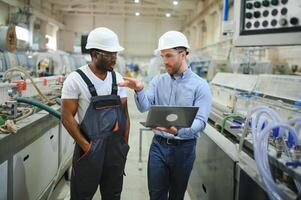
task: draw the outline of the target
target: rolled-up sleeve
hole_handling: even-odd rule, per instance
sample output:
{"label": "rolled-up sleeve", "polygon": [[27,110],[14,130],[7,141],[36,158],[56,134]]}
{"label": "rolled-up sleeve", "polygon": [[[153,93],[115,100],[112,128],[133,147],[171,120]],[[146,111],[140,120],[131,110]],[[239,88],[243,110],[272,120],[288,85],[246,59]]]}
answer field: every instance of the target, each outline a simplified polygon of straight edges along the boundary
{"label": "rolled-up sleeve", "polygon": [[194,106],[200,107],[199,108],[199,109],[191,127],[189,128],[182,128],[178,130],[178,134],[177,136],[184,139],[186,138],[190,138],[193,136],[195,137],[199,137],[201,132],[203,131],[206,125],[211,108],[212,100],[211,91],[210,93],[209,85],[205,81],[197,88],[196,92]]}

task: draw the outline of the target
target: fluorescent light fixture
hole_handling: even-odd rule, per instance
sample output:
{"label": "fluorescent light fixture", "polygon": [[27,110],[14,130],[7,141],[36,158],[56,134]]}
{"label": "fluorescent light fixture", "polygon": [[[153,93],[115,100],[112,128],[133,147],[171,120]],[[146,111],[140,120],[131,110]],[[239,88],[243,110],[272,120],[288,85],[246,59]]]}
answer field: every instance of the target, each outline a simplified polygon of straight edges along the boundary
{"label": "fluorescent light fixture", "polygon": [[173,5],[178,5],[178,1],[173,1]]}
{"label": "fluorescent light fixture", "polygon": [[22,27],[18,26],[15,27],[17,39],[22,40],[28,42],[29,42],[29,31],[26,29]]}
{"label": "fluorescent light fixture", "polygon": [[166,17],[171,17],[171,14],[170,13],[166,13]]}
{"label": "fluorescent light fixture", "polygon": [[141,13],[137,12],[136,11],[135,16],[140,16],[140,14]]}
{"label": "fluorescent light fixture", "polygon": [[139,3],[139,0],[134,0],[135,3]]}

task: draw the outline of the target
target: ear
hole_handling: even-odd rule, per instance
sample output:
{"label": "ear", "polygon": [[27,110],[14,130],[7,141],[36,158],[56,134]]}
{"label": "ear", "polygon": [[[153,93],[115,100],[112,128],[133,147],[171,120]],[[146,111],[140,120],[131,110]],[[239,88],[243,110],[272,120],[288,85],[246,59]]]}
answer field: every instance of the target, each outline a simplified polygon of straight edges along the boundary
{"label": "ear", "polygon": [[92,51],[90,55],[91,55],[91,58],[92,60],[97,59],[97,55],[95,51]]}
{"label": "ear", "polygon": [[187,56],[185,52],[184,54],[183,51],[181,54],[181,58],[185,60],[186,60]]}

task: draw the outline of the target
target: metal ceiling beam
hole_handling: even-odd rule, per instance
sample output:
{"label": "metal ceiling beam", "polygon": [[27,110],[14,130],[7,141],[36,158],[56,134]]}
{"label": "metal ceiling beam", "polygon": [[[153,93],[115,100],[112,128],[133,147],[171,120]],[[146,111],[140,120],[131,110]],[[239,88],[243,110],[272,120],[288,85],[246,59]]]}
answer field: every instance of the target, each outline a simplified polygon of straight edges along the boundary
{"label": "metal ceiling beam", "polygon": [[[143,16],[141,15],[138,17],[131,15],[133,14],[129,15],[120,16],[118,15],[110,15],[109,13],[105,14],[91,13],[66,13],[66,16],[93,16],[98,17],[96,16],[105,17],[115,17],[120,18],[120,17],[136,19],[156,19],[163,20],[161,19],[171,20],[175,20],[171,18],[166,18],[165,15],[159,15],[155,16],[153,15],[149,15]],[[185,18],[181,17],[175,17],[177,21],[185,21]]]}
{"label": "metal ceiling beam", "polygon": [[195,9],[195,4],[191,2],[180,2],[182,3],[177,6],[173,6],[170,2],[169,4],[165,3],[163,4],[159,2],[158,4],[158,2],[155,4],[145,4],[141,3],[137,4],[133,2],[134,3],[128,3],[123,1],[118,3],[110,3],[101,1],[99,2],[91,2],[90,0],[84,1],[81,2],[81,1],[74,3],[60,0],[60,1],[55,0],[51,0],[50,3],[54,4],[58,8],[65,6],[71,7],[75,5],[77,6],[80,5],[88,6],[89,5],[95,5],[93,6],[101,5],[117,7],[130,6],[136,7],[139,8],[153,8],[151,9],[158,8],[169,9],[178,10]]}

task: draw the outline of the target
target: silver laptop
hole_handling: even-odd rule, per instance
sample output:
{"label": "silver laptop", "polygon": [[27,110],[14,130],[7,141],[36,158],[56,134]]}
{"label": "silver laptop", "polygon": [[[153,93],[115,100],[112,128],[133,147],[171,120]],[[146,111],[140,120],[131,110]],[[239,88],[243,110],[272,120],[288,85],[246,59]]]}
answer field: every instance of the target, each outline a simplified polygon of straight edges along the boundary
{"label": "silver laptop", "polygon": [[140,122],[143,126],[152,128],[153,127],[167,127],[174,126],[183,128],[187,127],[191,127],[191,126],[199,108],[200,107],[189,107],[169,106],[151,106],[147,116],[146,122]]}

